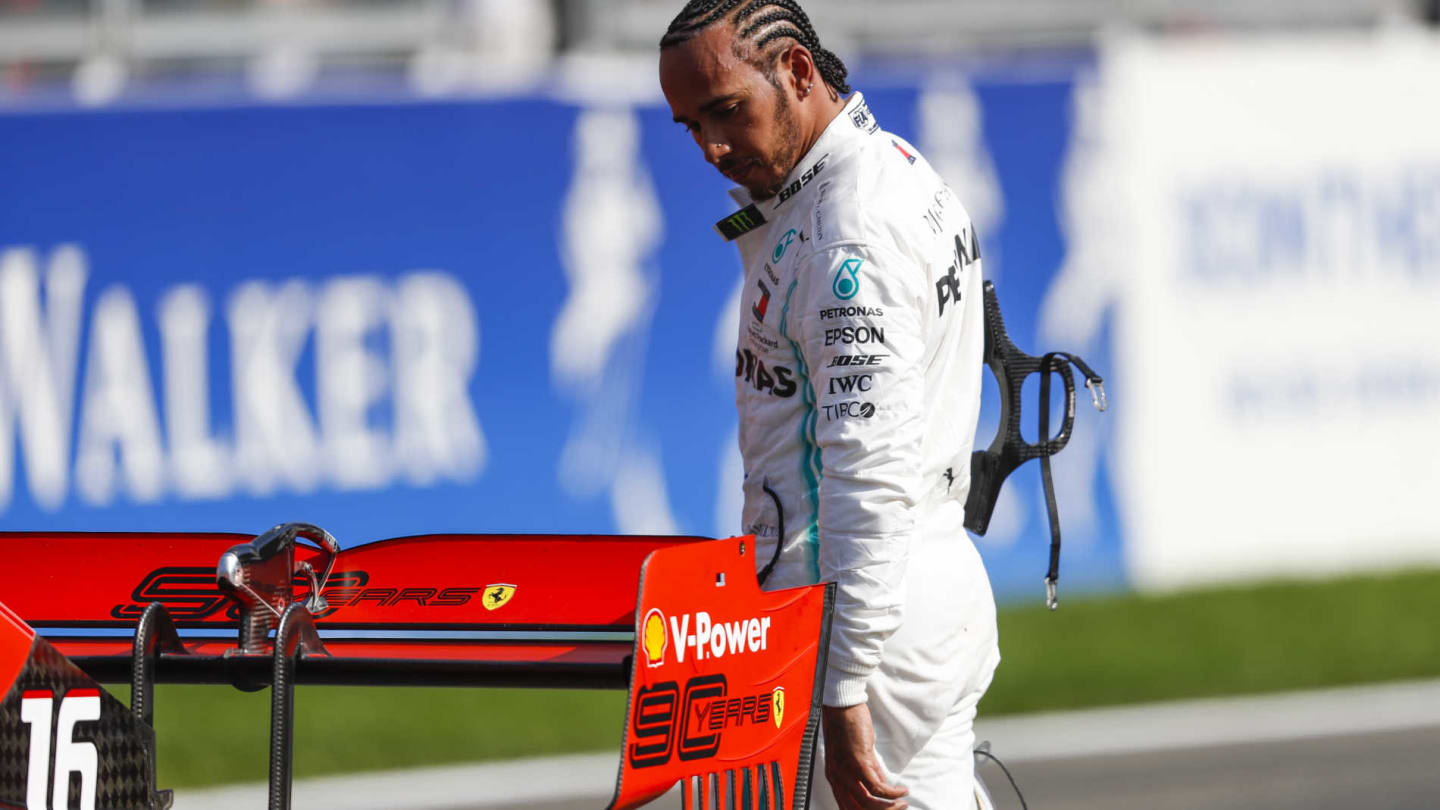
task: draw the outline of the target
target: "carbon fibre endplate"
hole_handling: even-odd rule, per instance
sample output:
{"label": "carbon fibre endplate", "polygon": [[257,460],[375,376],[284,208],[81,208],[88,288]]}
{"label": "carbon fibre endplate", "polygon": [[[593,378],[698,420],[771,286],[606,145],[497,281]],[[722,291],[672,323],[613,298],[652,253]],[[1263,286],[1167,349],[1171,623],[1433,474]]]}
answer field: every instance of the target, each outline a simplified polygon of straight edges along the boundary
{"label": "carbon fibre endplate", "polygon": [[[67,696],[99,693],[100,719],[75,724],[74,742],[93,744],[96,758],[94,807],[98,810],[168,810],[174,800],[171,791],[155,791],[155,737],[153,729],[134,717],[131,711],[40,637],[35,637],[29,656],[0,705],[0,806],[26,807],[32,750],[31,725],[22,721],[22,702],[27,695],[49,695],[57,708]],[[71,801],[56,795],[52,807],[70,807],[81,777],[67,773],[63,782],[48,789],[69,791]],[[55,774],[57,745],[51,744],[45,774]]]}
{"label": "carbon fibre endplate", "polygon": [[[1001,402],[999,428],[989,447],[972,453],[970,487],[965,506],[965,528],[982,536],[986,533],[1002,486],[1009,475],[1023,463],[1040,458],[1052,537],[1050,565],[1046,578],[1047,600],[1053,610],[1057,603],[1055,593],[1058,571],[1060,531],[1048,459],[1066,447],[1073,431],[1076,406],[1075,383],[1071,366],[1078,367],[1084,376],[1096,410],[1104,412],[1108,406],[1102,379],[1080,357],[1062,352],[1051,352],[1039,357],[1027,354],[1015,345],[1006,331],[993,282],[983,283],[983,304],[985,328],[984,361],[997,380]],[[1038,443],[1026,442],[1021,433],[1021,398],[1024,382],[1032,374],[1040,374],[1040,401],[1038,405]],[[1066,397],[1060,429],[1052,436],[1050,432],[1050,374],[1059,374]]]}

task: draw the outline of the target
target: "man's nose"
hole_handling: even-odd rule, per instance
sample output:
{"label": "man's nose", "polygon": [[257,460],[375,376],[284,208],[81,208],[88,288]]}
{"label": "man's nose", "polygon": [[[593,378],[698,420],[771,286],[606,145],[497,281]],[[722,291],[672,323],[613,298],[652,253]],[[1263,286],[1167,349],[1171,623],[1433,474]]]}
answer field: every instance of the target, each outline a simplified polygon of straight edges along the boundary
{"label": "man's nose", "polygon": [[728,141],[721,132],[713,130],[702,131],[701,146],[707,162],[716,166],[720,160],[731,151]]}

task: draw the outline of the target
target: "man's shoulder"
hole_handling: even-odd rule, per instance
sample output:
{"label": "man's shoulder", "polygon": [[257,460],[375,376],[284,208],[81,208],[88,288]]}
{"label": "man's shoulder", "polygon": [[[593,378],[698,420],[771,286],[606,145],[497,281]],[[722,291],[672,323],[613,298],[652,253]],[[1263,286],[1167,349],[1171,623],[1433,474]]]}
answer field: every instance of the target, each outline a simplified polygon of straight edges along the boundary
{"label": "man's shoulder", "polygon": [[872,244],[884,248],[903,249],[910,231],[923,226],[926,202],[943,183],[908,142],[883,130],[875,130],[854,149],[832,159],[823,177],[818,177],[806,201],[805,211],[813,238],[813,250],[819,251],[838,244]]}

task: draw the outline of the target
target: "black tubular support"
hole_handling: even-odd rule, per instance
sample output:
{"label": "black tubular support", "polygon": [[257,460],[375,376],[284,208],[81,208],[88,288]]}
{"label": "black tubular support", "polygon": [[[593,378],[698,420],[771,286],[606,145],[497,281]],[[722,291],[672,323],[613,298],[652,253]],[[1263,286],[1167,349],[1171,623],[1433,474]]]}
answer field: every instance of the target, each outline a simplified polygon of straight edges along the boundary
{"label": "black tubular support", "polygon": [[[630,675],[630,660],[603,661],[483,661],[339,657],[309,658],[296,676],[297,685],[428,686],[475,688],[626,689]],[[268,687],[274,664],[271,654],[250,655],[178,654],[162,651],[157,664],[154,683],[173,683],[231,685],[246,691],[258,691]],[[126,683],[132,674],[129,656],[75,656],[71,660],[92,678],[103,683]]]}
{"label": "black tubular support", "polygon": [[136,719],[153,728],[154,703],[153,688],[156,678],[156,666],[161,653],[186,654],[186,649],[180,640],[172,618],[165,606],[159,602],[152,602],[145,609],[137,625],[132,647],[131,670],[131,710]]}
{"label": "black tubular support", "polygon": [[150,810],[169,810],[173,804],[173,790],[155,790],[157,761],[155,751],[153,726],[155,669],[161,652],[182,654],[186,652],[167,609],[158,601],[147,606],[137,626],[132,645],[131,668],[131,715],[142,725],[145,742],[142,747],[148,773],[148,790],[147,805]]}
{"label": "black tubular support", "polygon": [[299,659],[308,654],[324,654],[325,650],[316,631],[312,615],[303,603],[295,603],[287,607],[280,619],[276,630],[273,660],[269,776],[269,810],[287,810],[291,807],[292,759],[295,672]]}

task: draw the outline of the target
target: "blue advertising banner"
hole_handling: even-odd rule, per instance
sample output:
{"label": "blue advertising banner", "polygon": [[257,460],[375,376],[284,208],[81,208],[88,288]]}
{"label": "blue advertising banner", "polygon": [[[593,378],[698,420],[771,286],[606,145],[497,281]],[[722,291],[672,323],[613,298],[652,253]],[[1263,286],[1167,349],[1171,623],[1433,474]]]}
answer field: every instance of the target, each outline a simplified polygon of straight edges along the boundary
{"label": "blue advertising banner", "polygon": [[[662,105],[532,98],[439,103],[5,112],[0,120],[0,525],[3,529],[260,531],[282,520],[324,525],[346,544],[432,531],[729,534],[739,532],[739,463],[733,399],[739,259],[710,226],[733,208],[724,187]],[[987,275],[997,281],[1012,337],[1025,348],[1078,350],[1104,372],[1108,353],[1101,334],[1090,345],[1050,346],[1039,312],[1066,252],[1056,205],[1069,142],[1073,83],[1068,77],[1020,82],[955,74],[888,82],[866,92],[881,125],[916,142],[956,189],[984,234]],[[1122,583],[1121,544],[1104,462],[1103,421],[1082,408],[1074,446],[1056,461],[1067,542],[1063,582],[1093,590]],[[982,549],[1000,595],[1039,598],[1049,535],[1034,465],[1013,476]],[[991,386],[976,446],[988,445],[999,405]]]}

